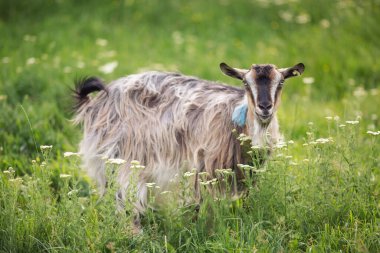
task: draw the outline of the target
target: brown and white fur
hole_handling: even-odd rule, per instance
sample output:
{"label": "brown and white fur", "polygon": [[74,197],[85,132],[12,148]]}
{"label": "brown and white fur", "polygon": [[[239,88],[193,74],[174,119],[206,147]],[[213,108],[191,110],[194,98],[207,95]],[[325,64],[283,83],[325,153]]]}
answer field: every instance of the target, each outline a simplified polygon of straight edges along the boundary
{"label": "brown and white fur", "polygon": [[[107,182],[103,157],[124,159],[126,162],[121,169],[117,178],[121,187],[118,197],[125,201],[130,173],[129,167],[132,160],[137,160],[146,167],[140,172],[137,187],[137,196],[136,211],[143,213],[147,203],[147,182],[154,182],[164,191],[171,180],[177,173],[196,168],[198,172],[205,171],[214,177],[216,169],[232,168],[239,179],[244,175],[235,165],[245,162],[240,145],[232,131],[236,129],[238,133],[243,133],[252,137],[252,145],[271,146],[281,139],[276,113],[279,103],[284,80],[300,74],[304,71],[304,65],[300,63],[291,68],[279,69],[272,65],[253,65],[248,70],[236,69],[222,63],[220,67],[224,74],[244,81],[244,89],[229,86],[219,83],[182,75],[177,73],[149,72],[131,75],[112,82],[106,87],[98,78],[85,78],[77,83],[75,94],[77,99],[75,123],[84,123],[84,136],[79,148],[83,159],[83,166],[91,177],[97,180],[100,188],[104,190]],[[235,109],[245,105],[247,110],[242,110],[244,121],[240,124],[232,120]],[[88,94],[94,91],[99,91],[96,97],[90,99]]]}

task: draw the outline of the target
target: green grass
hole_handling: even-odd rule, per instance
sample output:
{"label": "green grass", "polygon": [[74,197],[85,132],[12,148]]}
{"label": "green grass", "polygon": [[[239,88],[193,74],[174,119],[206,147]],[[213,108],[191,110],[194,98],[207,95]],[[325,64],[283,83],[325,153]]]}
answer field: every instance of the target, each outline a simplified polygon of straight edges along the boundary
{"label": "green grass", "polygon": [[[2,172],[0,176],[0,252],[256,252],[380,252],[380,185],[379,136],[371,136],[367,131],[380,131],[378,113],[380,106],[380,54],[379,39],[380,5],[378,1],[245,1],[241,0],[201,1],[49,1],[2,0],[0,6],[0,164]],[[244,69],[255,63],[272,63],[284,68],[302,62],[307,66],[303,77],[314,77],[314,83],[306,85],[300,77],[289,80],[286,85],[279,114],[280,125],[286,139],[295,141],[284,149],[276,150],[264,168],[265,172],[255,174],[256,187],[252,188],[246,198],[235,201],[227,199],[215,200],[206,192],[197,218],[192,208],[179,204],[148,211],[143,220],[144,232],[137,236],[132,235],[129,215],[115,214],[113,195],[108,194],[100,200],[92,181],[79,169],[79,158],[63,158],[63,152],[76,150],[82,131],[70,123],[71,107],[70,89],[75,78],[86,75],[96,75],[107,81],[146,69],[169,70],[236,85],[240,83],[222,75],[218,66],[221,61]],[[109,74],[102,73],[98,68],[115,60],[119,65]],[[332,137],[331,142],[305,145],[318,139]],[[43,153],[39,145],[53,145],[52,151]],[[359,120],[359,125],[349,125],[346,120]],[[326,116],[339,116],[338,120],[327,120]],[[70,178],[61,178],[61,174],[70,174]]]}

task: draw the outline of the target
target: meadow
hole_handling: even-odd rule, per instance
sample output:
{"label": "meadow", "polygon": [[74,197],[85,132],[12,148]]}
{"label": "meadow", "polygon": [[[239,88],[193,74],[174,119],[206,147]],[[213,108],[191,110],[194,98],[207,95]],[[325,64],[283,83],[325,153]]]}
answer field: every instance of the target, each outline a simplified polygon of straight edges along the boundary
{"label": "meadow", "polygon": [[[59,0],[0,0],[0,252],[380,252],[380,162],[379,158],[380,58],[380,2],[376,0],[359,1],[347,0],[244,0],[194,1],[116,0],[109,1]],[[147,70],[177,71],[186,74],[239,86],[240,82],[222,75],[218,67],[221,62],[246,69],[253,63],[272,63],[280,67],[289,67],[301,61],[307,67],[303,76],[287,81],[278,115],[286,145],[276,148],[269,160],[262,168],[245,167],[256,172],[248,195],[238,200],[220,197],[216,199],[205,191],[198,215],[194,215],[194,207],[183,202],[190,190],[184,186],[191,175],[176,175],[184,187],[175,192],[166,192],[159,197],[171,199],[168,205],[157,210],[149,209],[143,220],[143,233],[136,235],[131,230],[131,215],[116,212],[112,189],[101,199],[95,185],[80,168],[80,158],[67,152],[76,152],[82,134],[80,126],[72,126],[72,90],[75,78],[95,75],[108,82],[122,76]],[[225,177],[234,176],[225,171]]]}

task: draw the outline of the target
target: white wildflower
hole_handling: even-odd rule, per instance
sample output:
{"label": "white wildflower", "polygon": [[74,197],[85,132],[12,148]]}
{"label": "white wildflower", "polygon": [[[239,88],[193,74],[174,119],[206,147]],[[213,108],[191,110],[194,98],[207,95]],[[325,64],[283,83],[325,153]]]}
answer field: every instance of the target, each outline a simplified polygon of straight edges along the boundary
{"label": "white wildflower", "polygon": [[29,42],[35,42],[37,38],[36,36],[27,34],[23,37],[24,41]]}
{"label": "white wildflower", "polygon": [[210,174],[207,172],[200,172],[197,174],[201,176],[206,175],[206,176]]}
{"label": "white wildflower", "polygon": [[215,171],[220,174],[228,175],[233,174],[233,173],[232,169],[228,168],[229,169],[216,169]]}
{"label": "white wildflower", "polygon": [[380,131],[367,131],[367,135],[368,134],[376,136],[380,134]]}
{"label": "white wildflower", "polygon": [[309,159],[303,159],[303,162],[308,163],[309,161]]}
{"label": "white wildflower", "polygon": [[165,195],[173,192],[170,191],[163,191],[159,194],[164,195]]}
{"label": "white wildflower", "polygon": [[146,187],[151,188],[155,187],[156,183],[152,182],[153,183],[146,183]]}
{"label": "white wildflower", "polygon": [[210,183],[210,181],[205,181],[207,182],[200,181],[200,184],[206,186],[204,185],[209,185]]}
{"label": "white wildflower", "polygon": [[52,149],[53,146],[51,145],[41,145],[40,148],[42,150],[48,150]]}
{"label": "white wildflower", "polygon": [[219,183],[218,182],[217,180],[215,181],[211,181],[211,185],[215,185]]}
{"label": "white wildflower", "polygon": [[340,117],[336,115],[335,117],[334,115],[334,121],[339,121],[340,119]]}
{"label": "white wildflower", "polygon": [[140,162],[136,160],[132,160],[131,163],[131,165],[137,166],[135,165],[140,165]]}
{"label": "white wildflower", "polygon": [[243,164],[237,164],[237,165],[240,169],[247,170],[251,170],[255,168],[249,165]]}
{"label": "white wildflower", "polygon": [[113,72],[116,68],[118,66],[118,62],[117,61],[113,61],[111,62],[110,62],[104,65],[99,67],[98,70],[103,73],[105,74],[109,74]]}
{"label": "white wildflower", "polygon": [[102,38],[98,38],[97,40],[96,38],[96,45],[104,47],[105,46],[109,43],[108,42],[107,40]]}
{"label": "white wildflower", "polygon": [[64,152],[64,157],[68,157],[75,156],[79,157],[79,153],[71,152]]}
{"label": "white wildflower", "polygon": [[370,94],[373,96],[376,96],[379,92],[380,91],[376,88],[374,88],[370,90]]}
{"label": "white wildflower", "polygon": [[314,141],[319,144],[323,144],[328,143],[333,141],[331,137],[329,138],[320,138],[316,140]]}
{"label": "white wildflower", "polygon": [[10,58],[8,57],[3,57],[2,59],[2,63],[7,64],[10,62]]}
{"label": "white wildflower", "polygon": [[302,80],[304,84],[313,84],[315,81],[316,80],[312,77],[304,77]]}
{"label": "white wildflower", "polygon": [[310,15],[306,13],[305,13],[298,15],[296,18],[296,22],[299,24],[305,24],[309,22],[310,20]]}
{"label": "white wildflower", "polygon": [[279,14],[280,18],[286,22],[291,22],[293,18],[293,14],[291,12],[287,11],[283,11],[279,12]]}
{"label": "white wildflower", "polygon": [[174,42],[176,45],[180,45],[184,43],[184,39],[182,35],[179,31],[174,31],[172,34],[172,38]]}
{"label": "white wildflower", "polygon": [[110,58],[116,56],[116,51],[112,50],[108,51],[106,51],[99,54],[99,58]]}
{"label": "white wildflower", "polygon": [[76,65],[77,67],[77,68],[81,69],[85,67],[85,63],[81,61],[78,61]]}
{"label": "white wildflower", "polygon": [[223,172],[223,170],[221,169],[216,169],[215,172],[218,173],[222,174]]}
{"label": "white wildflower", "polygon": [[75,189],[70,191],[66,194],[69,196],[76,195],[79,191]]}
{"label": "white wildflower", "polygon": [[60,174],[60,178],[64,179],[69,178],[72,176],[68,174]]}
{"label": "white wildflower", "polygon": [[275,146],[275,148],[276,148],[280,149],[285,147],[288,145],[284,142],[278,142]]}
{"label": "white wildflower", "polygon": [[357,87],[353,92],[353,95],[356,97],[362,97],[367,96],[367,91],[361,86]]}
{"label": "white wildflower", "polygon": [[285,159],[291,159],[293,157],[289,155],[290,156],[285,156]]}
{"label": "white wildflower", "polygon": [[330,21],[326,19],[322,19],[320,22],[321,27],[325,29],[329,28],[330,26]]}
{"label": "white wildflower", "polygon": [[329,121],[333,119],[333,117],[329,116],[324,117]]}
{"label": "white wildflower", "polygon": [[346,127],[346,125],[344,124],[340,124],[339,127],[342,128]]}
{"label": "white wildflower", "polygon": [[70,66],[66,66],[63,68],[63,72],[66,73],[71,73],[72,69]]}
{"label": "white wildflower", "polygon": [[296,143],[292,140],[289,140],[288,143],[289,144],[293,144]]}
{"label": "white wildflower", "polygon": [[126,161],[122,159],[118,158],[111,158],[107,160],[106,163],[112,164],[121,165],[125,163],[126,163]]}
{"label": "white wildflower", "polygon": [[359,124],[359,121],[357,120],[354,120],[350,121],[346,121],[347,125],[348,124],[354,125]]}
{"label": "white wildflower", "polygon": [[185,172],[184,175],[184,177],[190,177],[194,175],[194,173],[192,172]]}
{"label": "white wildflower", "polygon": [[355,79],[351,78],[349,79],[348,80],[348,85],[353,86],[355,85]]}
{"label": "white wildflower", "polygon": [[309,144],[308,143],[304,143],[303,146],[308,146]]}
{"label": "white wildflower", "polygon": [[14,179],[9,179],[9,183],[10,182],[17,184],[22,184],[23,183],[23,179],[19,177],[18,177]]}
{"label": "white wildflower", "polygon": [[261,148],[260,146],[256,145],[252,146],[251,145],[251,149],[257,150]]}
{"label": "white wildflower", "polygon": [[293,161],[291,161],[290,160],[289,165],[296,166],[298,165],[298,163]]}
{"label": "white wildflower", "polygon": [[32,57],[30,58],[28,58],[26,62],[27,65],[32,65],[36,63],[36,61],[37,63],[36,58]]}

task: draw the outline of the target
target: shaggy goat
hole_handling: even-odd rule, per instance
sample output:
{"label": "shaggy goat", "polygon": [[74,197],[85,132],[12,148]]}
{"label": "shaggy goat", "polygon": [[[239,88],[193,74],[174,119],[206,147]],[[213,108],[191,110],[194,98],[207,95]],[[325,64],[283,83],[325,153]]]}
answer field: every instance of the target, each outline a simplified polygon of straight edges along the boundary
{"label": "shaggy goat", "polygon": [[[177,73],[149,72],[131,75],[117,80],[105,86],[96,78],[86,78],[77,83],[76,90],[77,103],[76,108],[77,114],[74,120],[77,123],[84,122],[84,137],[80,144],[80,152],[83,157],[84,166],[90,175],[97,180],[100,186],[104,189],[106,185],[105,162],[101,157],[120,158],[126,161],[117,177],[121,188],[116,198],[125,200],[131,172],[129,168],[132,160],[139,160],[145,167],[138,176],[136,212],[143,212],[147,203],[147,182],[154,182],[164,190],[175,174],[194,168],[199,172],[205,171],[215,177],[215,169],[230,168],[234,170],[238,179],[242,178],[243,174],[236,165],[240,163],[245,163],[243,151],[233,132],[235,128],[238,134],[243,133],[252,138],[252,145],[271,146],[281,139],[276,114],[282,89],[285,79],[302,74],[305,66],[301,63],[289,68],[279,69],[272,65],[254,65],[247,70],[233,68],[221,62],[220,69],[227,75],[243,81],[244,89],[229,86],[219,83],[182,75]],[[88,94],[95,91],[100,91],[95,98],[89,99]]]}

